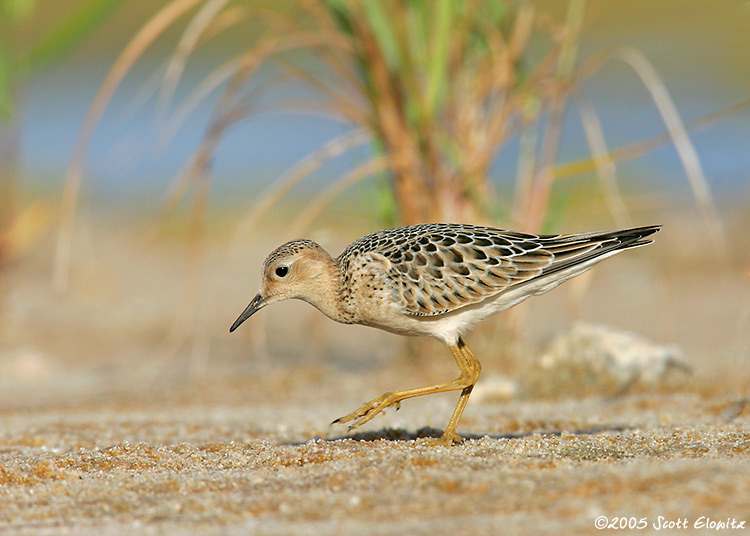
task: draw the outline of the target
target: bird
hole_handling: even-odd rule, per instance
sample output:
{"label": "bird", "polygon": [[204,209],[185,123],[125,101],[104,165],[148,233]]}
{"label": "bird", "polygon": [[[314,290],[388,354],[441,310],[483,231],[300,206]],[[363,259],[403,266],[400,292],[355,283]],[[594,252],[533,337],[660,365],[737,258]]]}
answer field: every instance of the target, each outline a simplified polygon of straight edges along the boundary
{"label": "bird", "polygon": [[463,336],[485,319],[510,308],[532,296],[541,294],[586,271],[599,262],[620,252],[653,243],[648,237],[662,228],[656,225],[610,231],[569,234],[532,234],[474,225],[450,223],[426,223],[382,230],[367,235],[348,245],[336,259],[315,241],[298,238],[282,245],[270,253],[263,264],[261,289],[229,329],[231,333],[260,309],[282,300],[295,299],[307,302],[331,319],[340,323],[365,325],[401,335],[433,337],[447,345],[460,370],[459,376],[452,381],[413,389],[385,393],[332,423],[350,423],[350,430],[365,424],[389,407],[399,408],[402,400],[449,391],[460,391],[458,403],[438,442],[447,446],[462,441],[456,430],[471,393],[480,375],[481,365],[464,341]]}

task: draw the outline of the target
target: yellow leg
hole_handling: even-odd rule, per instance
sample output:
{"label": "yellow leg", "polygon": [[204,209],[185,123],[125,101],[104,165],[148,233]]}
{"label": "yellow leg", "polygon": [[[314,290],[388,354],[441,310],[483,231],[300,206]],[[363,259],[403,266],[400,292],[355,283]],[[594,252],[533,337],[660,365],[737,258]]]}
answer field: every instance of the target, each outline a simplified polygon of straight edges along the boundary
{"label": "yellow leg", "polygon": [[478,378],[482,367],[479,362],[460,337],[457,345],[449,347],[461,371],[459,377],[453,381],[415,389],[386,393],[372,400],[350,414],[335,420],[333,424],[353,421],[349,428],[350,430],[358,427],[369,421],[390,406],[398,406],[403,400],[420,396],[454,390],[462,390],[458,403],[441,439],[442,443],[449,444],[462,439],[456,433],[456,429],[469,397]]}

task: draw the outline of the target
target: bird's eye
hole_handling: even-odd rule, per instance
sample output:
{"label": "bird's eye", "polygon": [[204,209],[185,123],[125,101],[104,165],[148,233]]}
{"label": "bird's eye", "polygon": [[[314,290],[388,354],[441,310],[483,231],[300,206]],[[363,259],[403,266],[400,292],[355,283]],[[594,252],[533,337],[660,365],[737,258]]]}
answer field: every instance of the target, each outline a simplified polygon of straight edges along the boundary
{"label": "bird's eye", "polygon": [[288,267],[286,266],[280,266],[276,268],[275,273],[278,277],[282,278],[286,276],[288,272]]}

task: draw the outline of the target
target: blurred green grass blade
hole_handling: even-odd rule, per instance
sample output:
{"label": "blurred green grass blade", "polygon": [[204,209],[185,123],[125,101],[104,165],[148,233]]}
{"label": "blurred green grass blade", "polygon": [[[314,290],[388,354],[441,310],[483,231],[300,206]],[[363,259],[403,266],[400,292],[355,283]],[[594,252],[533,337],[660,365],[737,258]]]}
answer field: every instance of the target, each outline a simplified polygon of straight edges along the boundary
{"label": "blurred green grass blade", "polygon": [[[462,5],[451,0],[438,0],[435,12],[429,15],[435,20],[432,31],[427,80],[426,95],[427,113],[432,117],[435,113],[447,82],[446,78],[448,59],[453,32],[451,30],[451,22],[454,18],[456,7]],[[428,13],[432,10],[427,9]]]}
{"label": "blurred green grass blade", "polygon": [[[329,14],[334,23],[343,34],[353,42],[355,40],[354,19],[356,15],[350,8],[348,3],[344,0],[324,0],[323,5]],[[371,99],[375,99],[376,94],[371,76],[370,70],[367,65],[366,59],[359,53],[356,52],[352,54],[352,59],[361,78],[363,86],[367,94]]]}
{"label": "blurred green grass blade", "polygon": [[11,84],[10,62],[1,34],[0,37],[0,123],[7,121],[12,117],[13,104],[13,98]]}
{"label": "blurred green grass blade", "polygon": [[[428,51],[429,37],[431,29],[431,10],[426,8],[424,0],[410,0],[409,7],[406,12],[407,18],[405,27],[408,28],[407,45],[411,56],[412,64],[421,69],[428,64]],[[432,4],[432,0],[430,0],[430,7]]]}
{"label": "blurred green grass blade", "polygon": [[17,21],[25,19],[31,16],[36,5],[35,0],[5,0],[0,3],[0,8],[2,11],[2,16],[11,21]]}
{"label": "blurred green grass blade", "polygon": [[571,0],[568,9],[566,20],[567,33],[564,39],[557,70],[557,75],[565,78],[569,77],[574,70],[578,55],[579,49],[580,39],[586,8],[586,0]]}
{"label": "blurred green grass blade", "polygon": [[323,4],[340,30],[341,30],[346,34],[351,36],[354,33],[351,21],[352,21],[352,16],[351,12],[343,0],[324,0]]}
{"label": "blurred green grass blade", "polygon": [[497,1],[491,1],[483,4],[487,9],[489,19],[493,25],[500,25],[507,17],[510,10],[507,2],[505,1],[495,0]]}
{"label": "blurred green grass blade", "polygon": [[403,64],[400,53],[398,41],[391,17],[385,12],[383,0],[363,0],[362,4],[364,8],[366,18],[385,56],[392,71],[399,72]]}
{"label": "blurred green grass blade", "polygon": [[120,0],[90,0],[79,5],[77,9],[62,20],[53,30],[49,32],[20,57],[19,64],[28,66],[29,70],[37,70],[52,62],[76,45],[84,36],[103,22],[112,12],[116,8],[123,4]]}

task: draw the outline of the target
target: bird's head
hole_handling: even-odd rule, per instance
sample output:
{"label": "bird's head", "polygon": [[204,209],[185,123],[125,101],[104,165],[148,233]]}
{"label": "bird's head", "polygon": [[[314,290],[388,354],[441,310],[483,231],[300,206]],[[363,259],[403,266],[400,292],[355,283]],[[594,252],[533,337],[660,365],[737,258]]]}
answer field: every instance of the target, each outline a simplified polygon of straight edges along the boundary
{"label": "bird's head", "polygon": [[262,281],[260,290],[230,329],[230,333],[261,308],[276,302],[288,299],[300,299],[307,301],[320,308],[318,301],[321,294],[326,291],[330,283],[332,270],[335,270],[335,262],[321,246],[311,240],[299,239],[287,243],[274,250],[266,259],[263,265]]}

